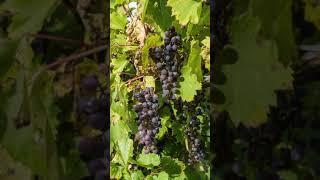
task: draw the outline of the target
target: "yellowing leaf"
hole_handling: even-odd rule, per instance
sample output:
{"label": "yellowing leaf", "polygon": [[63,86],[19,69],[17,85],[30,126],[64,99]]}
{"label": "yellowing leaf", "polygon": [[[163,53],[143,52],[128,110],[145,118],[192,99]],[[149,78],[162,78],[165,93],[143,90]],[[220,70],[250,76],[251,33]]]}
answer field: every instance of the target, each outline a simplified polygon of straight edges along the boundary
{"label": "yellowing leaf", "polygon": [[145,87],[151,87],[155,88],[155,80],[153,76],[144,76]]}
{"label": "yellowing leaf", "polygon": [[200,17],[200,16],[202,9],[202,3],[201,1],[199,2],[192,0],[168,0],[167,5],[168,7],[169,5],[172,9],[172,14],[174,15],[181,25],[185,26],[186,25],[190,22],[194,24],[198,24]]}

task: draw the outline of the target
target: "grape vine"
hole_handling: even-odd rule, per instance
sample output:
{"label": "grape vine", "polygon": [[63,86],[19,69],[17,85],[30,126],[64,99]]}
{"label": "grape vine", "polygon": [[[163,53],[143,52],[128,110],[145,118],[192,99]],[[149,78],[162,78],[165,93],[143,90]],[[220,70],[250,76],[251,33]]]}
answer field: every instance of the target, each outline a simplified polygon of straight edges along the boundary
{"label": "grape vine", "polygon": [[[210,125],[208,113],[209,95],[208,86],[205,85],[210,73],[210,60],[208,54],[210,50],[210,32],[209,28],[210,18],[210,7],[209,2],[195,1],[191,0],[185,1],[175,1],[170,0],[158,2],[154,1],[116,2],[112,4],[111,21],[111,47],[111,96],[110,159],[110,179],[170,179],[174,178],[191,179],[210,179],[209,151]],[[179,6],[181,3],[191,7],[189,15],[181,15],[185,9]],[[203,109],[202,113],[196,115],[191,114],[199,109]],[[195,96],[203,96],[201,100]],[[191,106],[185,110],[183,106]]]}

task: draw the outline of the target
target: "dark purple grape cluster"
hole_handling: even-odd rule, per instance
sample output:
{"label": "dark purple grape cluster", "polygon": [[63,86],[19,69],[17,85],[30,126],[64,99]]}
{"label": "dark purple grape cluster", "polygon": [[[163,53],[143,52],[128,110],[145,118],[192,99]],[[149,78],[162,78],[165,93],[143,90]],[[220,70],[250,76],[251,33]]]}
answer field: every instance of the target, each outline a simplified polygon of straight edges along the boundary
{"label": "dark purple grape cluster", "polygon": [[99,86],[98,78],[94,75],[89,75],[81,79],[80,87],[83,96],[79,98],[77,110],[80,116],[89,127],[100,131],[101,135],[94,137],[83,136],[79,138],[78,145],[78,149],[82,158],[86,163],[91,177],[95,179],[106,179],[109,175],[107,169],[109,166],[109,138],[107,138],[109,134],[109,128],[110,124],[108,120],[109,113],[108,112],[107,96],[102,93],[98,99],[97,96],[97,90]]}
{"label": "dark purple grape cluster", "polygon": [[160,47],[155,47],[150,50],[153,54],[152,57],[156,60],[157,64],[157,68],[160,72],[160,79],[162,86],[163,94],[161,95],[167,99],[171,99],[173,100],[177,98],[176,94],[178,93],[178,85],[177,80],[179,76],[179,64],[177,59],[178,49],[181,44],[181,38],[176,32],[174,27],[172,27],[167,31],[165,32],[164,43],[164,45]]}
{"label": "dark purple grape cluster", "polygon": [[204,154],[202,142],[200,138],[199,138],[200,122],[196,116],[192,116],[186,128],[186,133],[189,144],[189,154],[188,163],[191,164],[197,163],[202,161],[204,158]]}
{"label": "dark purple grape cluster", "polygon": [[109,127],[109,123],[107,123],[107,119],[108,115],[107,110],[108,109],[107,104],[107,99],[106,95],[101,95],[98,99],[96,96],[96,92],[99,85],[99,81],[95,75],[90,75],[88,76],[83,78],[80,85],[82,91],[84,95],[84,96],[80,97],[78,103],[78,107],[77,109],[79,114],[83,114],[86,118],[85,117],[86,121],[91,128],[97,129],[101,131],[106,131]]}
{"label": "dark purple grape cluster", "polygon": [[153,88],[149,87],[148,87],[144,90],[142,90],[140,86],[137,86],[134,93],[134,97],[139,103],[135,105],[134,104],[134,109],[138,114],[138,132],[135,139],[140,142],[138,143],[142,145],[143,145],[145,150],[145,153],[158,153],[158,149],[157,149],[155,141],[155,137],[158,132],[161,125],[160,120],[160,118],[157,113],[158,103],[158,95],[153,92]]}

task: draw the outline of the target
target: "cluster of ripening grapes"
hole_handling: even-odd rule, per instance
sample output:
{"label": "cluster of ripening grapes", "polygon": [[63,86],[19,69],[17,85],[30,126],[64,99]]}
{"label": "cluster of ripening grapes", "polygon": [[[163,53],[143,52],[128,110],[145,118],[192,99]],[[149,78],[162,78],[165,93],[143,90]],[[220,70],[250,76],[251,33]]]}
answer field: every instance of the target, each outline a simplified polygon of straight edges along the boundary
{"label": "cluster of ripening grapes", "polygon": [[189,141],[189,145],[190,149],[189,150],[189,154],[188,163],[191,164],[197,163],[202,161],[204,157],[204,153],[201,140],[198,137],[198,131],[200,127],[200,122],[196,116],[192,116],[189,123],[186,128],[186,133]]}
{"label": "cluster of ripening grapes", "polygon": [[79,138],[78,147],[82,159],[86,162],[90,176],[96,180],[105,180],[109,175],[107,168],[109,168],[109,153],[108,149],[109,145],[109,129],[109,124],[107,120],[108,115],[107,112],[107,98],[105,94],[101,95],[98,99],[96,94],[99,84],[97,77],[93,75],[88,76],[83,78],[81,82],[81,89],[83,96],[79,98],[77,111],[79,115],[85,119],[85,123],[91,128],[101,131],[101,135],[95,136],[96,137],[83,136]]}
{"label": "cluster of ripening grapes", "polygon": [[158,96],[154,93],[154,89],[150,87],[148,87],[144,90],[142,90],[140,86],[137,86],[135,90],[134,98],[139,102],[138,104],[134,105],[134,109],[138,114],[138,132],[135,139],[142,145],[144,146],[145,153],[158,153],[158,149],[157,149],[155,140],[155,136],[158,132],[161,124],[160,122],[160,118],[157,113],[158,103]]}
{"label": "cluster of ripening grapes", "polygon": [[178,85],[177,80],[179,76],[179,63],[178,63],[176,55],[178,54],[178,47],[180,46],[181,42],[181,38],[176,32],[174,27],[172,27],[167,31],[165,32],[164,43],[164,45],[160,47],[156,47],[151,50],[154,54],[153,58],[154,57],[157,63],[157,68],[161,71],[160,80],[162,84],[163,96],[164,98],[173,100],[177,98],[176,94],[178,93]]}

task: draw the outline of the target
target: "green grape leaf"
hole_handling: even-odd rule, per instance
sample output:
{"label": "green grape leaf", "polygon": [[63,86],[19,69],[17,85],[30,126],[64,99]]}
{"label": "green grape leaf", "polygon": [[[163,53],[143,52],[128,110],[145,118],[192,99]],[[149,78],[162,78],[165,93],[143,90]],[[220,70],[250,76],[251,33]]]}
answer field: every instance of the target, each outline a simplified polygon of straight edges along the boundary
{"label": "green grape leaf", "polygon": [[[32,81],[30,84],[27,83],[31,77],[33,70],[40,66],[35,63],[39,61],[34,56],[33,52],[28,42],[23,38],[18,45],[15,57],[20,63],[15,70],[16,84],[14,94],[9,98],[6,110],[7,119],[8,121],[6,131],[3,136],[2,143],[13,158],[20,161],[27,166],[34,172],[44,177],[50,177],[50,179],[59,179],[59,172],[58,174],[59,165],[57,155],[55,139],[56,129],[58,122],[56,118],[58,112],[54,100],[52,82],[55,75],[49,71],[43,73]],[[15,122],[23,123],[27,122],[31,125],[18,130],[15,126]],[[31,155],[35,153],[38,154],[37,159],[36,159]],[[17,148],[17,145],[25,147],[23,148]],[[17,138],[15,142],[11,140]],[[44,157],[46,161],[42,161]]]}
{"label": "green grape leaf", "polygon": [[198,82],[196,74],[192,74],[191,72],[192,70],[190,66],[184,66],[181,71],[182,75],[182,76],[184,79],[180,84],[181,87],[179,89],[182,100],[189,102],[191,102],[194,98],[197,92],[196,91],[201,89],[201,84],[202,83]]}
{"label": "green grape leaf", "polygon": [[191,68],[191,72],[192,74],[196,74],[197,78],[197,79],[200,83],[202,80],[202,73],[201,62],[201,58],[200,53],[201,55],[201,50],[199,44],[199,42],[195,40],[194,39],[191,43],[191,50],[188,58],[187,65],[185,66],[189,66]]}
{"label": "green grape leaf", "polygon": [[61,1],[55,0],[45,0],[47,1],[39,0],[26,1],[22,0],[6,0],[0,8],[3,9],[8,10],[14,13],[12,20],[8,29],[9,36],[15,39],[19,38],[28,33],[35,33],[41,30],[42,26],[46,19],[46,18],[50,17],[51,13],[53,12],[60,2]]}
{"label": "green grape leaf", "polygon": [[131,179],[134,180],[139,180],[144,179],[144,175],[141,170],[137,170],[139,171],[135,171],[131,173]]}
{"label": "green grape leaf", "polygon": [[201,51],[200,55],[202,56],[202,58],[204,61],[205,68],[210,71],[210,37],[208,36],[206,36],[206,38],[200,42],[204,45],[201,47]]}
{"label": "green grape leaf", "polygon": [[[262,35],[267,38],[273,38],[277,44],[278,52],[278,56],[279,61],[286,65],[290,64],[292,61],[297,59],[297,54],[295,40],[294,30],[292,24],[292,0],[272,0],[268,1],[260,0],[252,0],[250,5],[250,9],[253,15],[258,17],[261,21],[261,27]],[[274,13],[270,14],[270,12],[271,11]]]}
{"label": "green grape leaf", "polygon": [[165,172],[161,171],[163,172],[160,172],[157,176],[153,176],[153,180],[168,180],[169,179],[169,175]]}
{"label": "green grape leaf", "polygon": [[161,163],[160,165],[163,170],[171,176],[176,176],[182,174],[185,168],[185,164],[177,159],[169,156],[165,156],[161,157]]}
{"label": "green grape leaf", "polygon": [[202,9],[202,3],[201,1],[187,0],[168,0],[166,5],[172,8],[172,15],[174,15],[181,25],[185,26],[186,25],[190,22],[194,24],[198,24],[200,17]]}
{"label": "green grape leaf", "polygon": [[[0,161],[3,163],[0,163],[0,178],[4,180],[12,180],[21,179],[28,180],[32,180],[32,172],[30,169],[19,162],[15,162],[14,160],[7,151],[0,146]],[[14,172],[15,173],[10,173],[10,172]]]}
{"label": "green grape leaf", "polygon": [[190,167],[191,166],[187,166],[184,172],[185,176],[186,176],[185,179],[206,179],[206,176],[204,171],[195,171],[195,169]]}
{"label": "green grape leaf", "polygon": [[304,9],[305,15],[305,19],[310,22],[313,23],[320,31],[320,6],[318,5],[315,6],[313,0],[304,0],[305,4],[305,11]]}
{"label": "green grape leaf", "polygon": [[110,132],[110,140],[111,142],[115,142],[123,138],[124,138],[128,137],[129,133],[129,129],[127,125],[122,121],[118,121],[117,123],[111,123]]}
{"label": "green grape leaf", "polygon": [[190,37],[197,37],[194,39],[203,39],[210,34],[210,6],[203,6],[200,18],[201,17],[198,24],[189,24],[186,29],[186,35]]}
{"label": "green grape leaf", "polygon": [[124,82],[123,83],[119,74],[116,74],[114,80],[111,80],[111,88],[110,86],[111,92],[111,109],[110,107],[111,113],[110,111],[111,118],[111,122],[117,122],[121,120],[127,121],[128,123],[133,121],[134,119],[133,115],[130,111],[129,107],[128,106],[128,91],[127,86]]}
{"label": "green grape leaf", "polygon": [[0,62],[0,78],[7,73],[11,66],[14,62],[15,61],[14,57],[18,46],[18,41],[11,40],[7,39],[0,39],[0,48],[1,46],[0,53],[0,57],[1,61]]}
{"label": "green grape leaf", "polygon": [[136,161],[138,165],[140,165],[146,167],[151,168],[155,166],[158,166],[160,163],[160,159],[159,155],[152,153],[147,154],[141,153],[138,157]]}
{"label": "green grape leaf", "polygon": [[270,105],[276,105],[276,97],[275,90],[290,87],[292,79],[291,73],[292,73],[291,69],[285,67],[278,62],[277,49],[274,42],[269,40],[258,39],[258,33],[261,27],[261,24],[258,18],[253,17],[248,14],[234,19],[231,28],[231,35],[232,47],[238,52],[238,61],[234,64],[223,65],[222,69],[226,76],[227,82],[223,85],[219,85],[220,89],[224,92],[226,99],[223,109],[226,109],[229,113],[233,122],[238,125],[240,122],[247,126],[251,126],[256,127],[267,120],[267,115]]}
{"label": "green grape leaf", "polygon": [[111,162],[110,165],[110,178],[113,179],[121,179],[123,170],[124,169],[123,167],[118,165]]}
{"label": "green grape leaf", "polygon": [[117,58],[116,59],[112,59],[111,64],[112,69],[112,73],[115,74],[123,72],[123,71],[128,64],[130,62],[127,60],[127,56],[125,55],[119,54]]}
{"label": "green grape leaf", "polygon": [[54,138],[55,139],[56,139],[57,131],[56,129],[59,123],[58,119],[57,118],[58,112],[59,114],[58,108],[55,104],[55,99],[52,86],[55,75],[52,73],[44,73],[36,79],[34,80],[29,100],[30,98],[32,101],[31,112],[36,112],[36,113],[32,119],[32,123],[36,126],[38,127],[42,127],[44,130],[48,125],[50,132]]}
{"label": "green grape leaf", "polygon": [[118,140],[119,152],[121,154],[122,162],[123,160],[123,165],[126,165],[128,162],[129,158],[131,158],[133,154],[133,140],[128,137],[124,137]]}
{"label": "green grape leaf", "polygon": [[110,19],[110,28],[116,30],[123,30],[125,27],[127,23],[127,19],[126,16],[123,15],[119,13],[113,12],[112,14],[111,12]]}
{"label": "green grape leaf", "polygon": [[143,19],[145,23],[151,24],[155,26],[159,32],[163,32],[164,31],[171,25],[174,18],[171,16],[171,12],[170,8],[166,6],[166,1],[150,0],[148,0],[148,5],[144,19]]}

